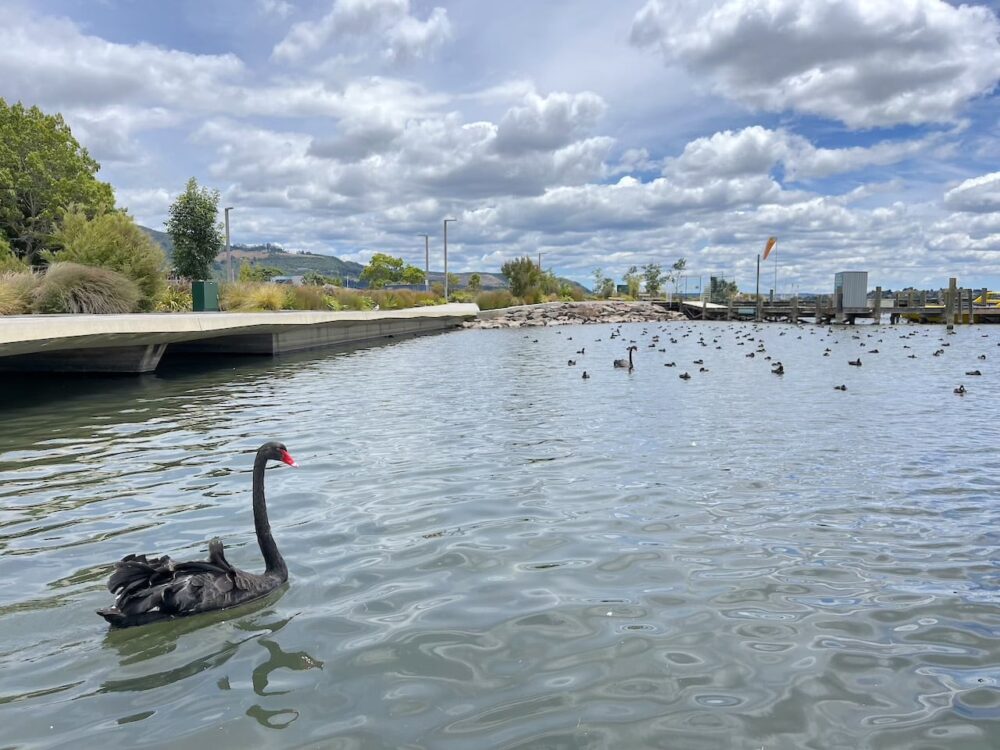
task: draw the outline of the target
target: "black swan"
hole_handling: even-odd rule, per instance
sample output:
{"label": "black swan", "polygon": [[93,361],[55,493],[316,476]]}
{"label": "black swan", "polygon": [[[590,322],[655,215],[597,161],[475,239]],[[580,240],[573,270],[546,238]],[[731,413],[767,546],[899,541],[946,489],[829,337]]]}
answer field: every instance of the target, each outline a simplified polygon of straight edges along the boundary
{"label": "black swan", "polygon": [[266,565],[263,574],[253,574],[232,567],[225,558],[221,540],[215,538],[210,541],[208,561],[174,562],[168,556],[149,558],[145,555],[130,554],[117,563],[108,583],[108,589],[116,595],[115,606],[96,611],[115,628],[123,628],[233,607],[264,596],[287,581],[288,573],[286,565],[271,534],[266,508],[263,481],[267,460],[278,460],[294,467],[298,466],[282,443],[268,441],[258,449],[254,463],[252,490],[254,522],[258,542]]}
{"label": "black swan", "polygon": [[633,351],[637,351],[637,346],[629,346],[627,350],[628,352],[628,359],[627,363],[624,359],[618,359],[614,360],[613,365],[616,368],[626,368],[631,371],[634,367],[632,356]]}

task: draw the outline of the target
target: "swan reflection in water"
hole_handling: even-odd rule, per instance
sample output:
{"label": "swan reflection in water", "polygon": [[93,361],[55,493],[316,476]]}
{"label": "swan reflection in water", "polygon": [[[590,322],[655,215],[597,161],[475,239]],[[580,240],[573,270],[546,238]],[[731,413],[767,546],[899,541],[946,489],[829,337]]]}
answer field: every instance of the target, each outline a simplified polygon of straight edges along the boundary
{"label": "swan reflection in water", "polygon": [[[279,670],[304,671],[324,668],[324,662],[303,651],[285,651],[278,641],[277,635],[293,618],[271,620],[275,613],[272,607],[284,591],[284,587],[263,598],[231,610],[207,614],[196,618],[186,618],[138,629],[112,629],[105,636],[104,645],[119,652],[121,672],[143,672],[132,676],[106,680],[96,692],[101,693],[143,692],[169,686],[209,670],[221,669],[242,650],[245,659],[247,643],[256,642],[266,651],[266,657],[254,666],[248,676],[236,663],[216,683],[220,691],[240,691],[243,685],[251,684],[255,694],[266,700],[251,706],[245,714],[267,728],[280,729],[287,727],[298,718],[298,711],[291,707],[268,705],[269,701],[291,691],[275,688],[273,674]],[[193,643],[186,642],[197,637],[201,639]],[[198,653],[193,659],[190,652]]]}

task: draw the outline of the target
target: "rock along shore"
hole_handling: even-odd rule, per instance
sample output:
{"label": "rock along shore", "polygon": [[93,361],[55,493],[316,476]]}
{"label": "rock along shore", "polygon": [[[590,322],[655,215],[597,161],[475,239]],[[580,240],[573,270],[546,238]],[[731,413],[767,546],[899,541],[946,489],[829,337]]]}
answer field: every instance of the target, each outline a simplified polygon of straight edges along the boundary
{"label": "rock along shore", "polygon": [[684,316],[679,313],[669,311],[647,302],[586,301],[582,302],[561,302],[522,306],[481,312],[476,320],[463,323],[464,328],[493,329],[577,324],[655,322],[683,320]]}

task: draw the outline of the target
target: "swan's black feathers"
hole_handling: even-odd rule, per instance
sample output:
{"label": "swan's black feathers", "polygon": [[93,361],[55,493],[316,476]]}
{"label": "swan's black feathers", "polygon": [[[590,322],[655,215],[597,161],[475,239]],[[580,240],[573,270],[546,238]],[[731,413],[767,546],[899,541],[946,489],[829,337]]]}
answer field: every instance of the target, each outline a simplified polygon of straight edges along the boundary
{"label": "swan's black feathers", "polygon": [[117,563],[108,583],[108,589],[117,596],[114,607],[97,611],[113,626],[122,626],[149,622],[234,606],[261,596],[274,588],[272,577],[252,574],[233,567],[225,558],[222,542],[216,538],[209,543],[209,560],[175,562],[167,556],[150,558],[145,555],[130,554]]}

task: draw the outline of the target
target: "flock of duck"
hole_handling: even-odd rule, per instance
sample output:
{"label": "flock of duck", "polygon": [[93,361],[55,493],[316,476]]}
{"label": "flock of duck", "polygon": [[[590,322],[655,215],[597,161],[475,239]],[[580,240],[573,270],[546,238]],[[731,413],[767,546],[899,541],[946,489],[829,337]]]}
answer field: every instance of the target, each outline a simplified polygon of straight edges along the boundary
{"label": "flock of duck", "polygon": [[[622,339],[626,344],[625,357],[614,359],[611,366],[616,369],[634,372],[637,366],[635,356],[643,342],[645,349],[666,355],[669,346],[681,344],[683,339],[696,337],[696,345],[706,348],[723,349],[726,343],[725,333],[734,333],[734,345],[754,347],[744,355],[748,359],[761,359],[770,363],[770,373],[782,377],[786,372],[784,363],[772,358],[767,349],[765,335],[773,336],[774,329],[761,324],[738,327],[722,326],[667,324],[651,330],[649,326],[643,328],[639,338],[626,340],[620,326],[612,327],[609,340]],[[887,346],[887,337],[900,329],[875,328],[873,333],[862,330],[851,334],[851,343],[856,342],[869,355],[880,355],[879,345]],[[778,329],[777,336],[795,335],[799,340],[805,335],[813,336],[820,335],[820,342],[840,346],[842,339],[832,336],[834,327],[821,328],[799,325]],[[903,333],[897,333],[899,339],[905,342],[941,335],[939,329],[915,328]],[[954,334],[955,330],[947,330],[944,336],[940,337],[931,356],[941,357],[950,345],[947,337]],[[586,353],[586,347],[581,347],[566,364],[574,368]],[[697,373],[709,373],[704,357],[699,357],[690,363],[698,366]],[[848,365],[859,368],[865,365],[860,356],[848,359]],[[968,391],[963,383],[952,389],[956,395],[965,395]],[[964,371],[966,376],[973,377],[982,376],[982,371],[977,368]],[[692,374],[686,370],[678,374],[680,380],[692,380]],[[829,357],[835,353],[829,344],[822,352],[822,357]],[[848,391],[847,383],[833,385],[835,391]],[[676,360],[661,363],[666,367],[677,367]],[[902,343],[902,350],[912,350],[912,343]],[[585,369],[581,377],[586,381],[592,375]],[[987,360],[987,353],[980,353],[977,360]],[[917,359],[917,354],[910,352],[907,359]],[[601,342],[603,338],[596,338],[594,342]],[[989,338],[988,334],[982,334],[982,338]],[[568,342],[574,338],[567,335]]]}

